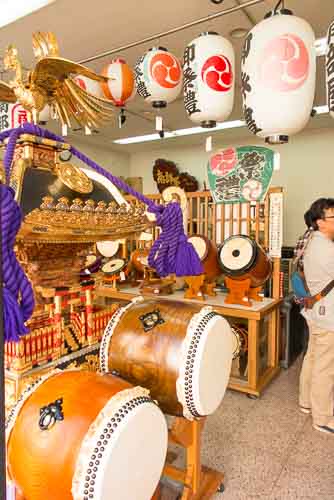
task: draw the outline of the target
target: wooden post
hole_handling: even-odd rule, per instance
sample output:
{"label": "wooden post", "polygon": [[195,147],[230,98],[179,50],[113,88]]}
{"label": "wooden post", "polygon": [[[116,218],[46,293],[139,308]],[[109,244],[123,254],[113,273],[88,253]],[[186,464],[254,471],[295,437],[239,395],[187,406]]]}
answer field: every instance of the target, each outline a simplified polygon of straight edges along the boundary
{"label": "wooden post", "polygon": [[181,482],[184,486],[182,496],[182,500],[207,500],[212,498],[222,484],[224,476],[223,473],[201,466],[201,434],[205,421],[205,417],[198,420],[190,421],[183,418],[175,418],[172,428],[169,432],[169,441],[180,445],[184,447],[186,452],[186,469],[182,470],[170,465],[166,465],[163,474],[175,481]]}

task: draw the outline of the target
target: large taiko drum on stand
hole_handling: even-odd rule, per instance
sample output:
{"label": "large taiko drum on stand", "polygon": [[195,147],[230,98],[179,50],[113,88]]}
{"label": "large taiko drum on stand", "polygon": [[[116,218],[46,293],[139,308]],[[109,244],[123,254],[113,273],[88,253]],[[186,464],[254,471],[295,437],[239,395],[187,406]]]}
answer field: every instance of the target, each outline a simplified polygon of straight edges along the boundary
{"label": "large taiko drum on stand", "polygon": [[25,500],[125,500],[134,499],[147,500],[153,495],[163,469],[167,448],[167,428],[164,415],[150,397],[147,390],[132,386],[127,382],[111,375],[104,375],[76,370],[52,373],[35,382],[23,392],[7,421],[7,455],[8,473]]}
{"label": "large taiko drum on stand", "polygon": [[204,236],[200,235],[195,235],[188,238],[188,240],[194,247],[202,263],[205,276],[207,281],[210,282],[215,281],[218,276],[222,273],[218,262],[217,249],[214,243]]}
{"label": "large taiko drum on stand", "polygon": [[231,329],[227,321],[209,307],[202,307],[197,305],[167,300],[145,300],[141,297],[137,297],[113,316],[105,331],[100,350],[100,371],[117,373],[130,382],[149,388],[151,397],[157,400],[163,412],[176,416],[183,416],[189,419],[208,415],[214,412],[222,401],[228,382],[233,354],[233,342]]}
{"label": "large taiko drum on stand", "polygon": [[250,279],[250,284],[251,288],[261,287],[271,275],[272,271],[271,261],[262,248],[256,241],[244,235],[232,236],[225,240],[219,248],[218,253],[218,261],[224,274],[234,280],[243,280]]}

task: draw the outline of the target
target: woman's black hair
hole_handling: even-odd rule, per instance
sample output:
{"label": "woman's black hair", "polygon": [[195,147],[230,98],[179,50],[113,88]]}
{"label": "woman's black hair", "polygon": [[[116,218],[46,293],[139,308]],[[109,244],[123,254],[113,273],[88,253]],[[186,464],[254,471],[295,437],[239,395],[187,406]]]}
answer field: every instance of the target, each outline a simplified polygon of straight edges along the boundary
{"label": "woman's black hair", "polygon": [[334,208],[334,198],[320,198],[312,203],[311,207],[305,212],[304,217],[304,221],[308,228],[312,228],[315,230],[319,230],[318,223],[317,225],[317,220],[325,218],[325,210],[327,209]]}

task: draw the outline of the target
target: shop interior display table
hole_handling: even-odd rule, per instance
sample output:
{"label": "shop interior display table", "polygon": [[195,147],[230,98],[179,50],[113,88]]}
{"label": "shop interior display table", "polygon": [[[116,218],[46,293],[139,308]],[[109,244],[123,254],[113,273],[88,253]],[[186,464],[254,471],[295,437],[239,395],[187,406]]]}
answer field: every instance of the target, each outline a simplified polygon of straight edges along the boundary
{"label": "shop interior display table", "polygon": [[[158,299],[198,303],[204,306],[211,306],[228,320],[236,334],[241,331],[240,344],[240,350],[233,360],[229,388],[235,390],[243,392],[254,397],[258,397],[264,389],[280,370],[279,361],[279,340],[280,322],[279,308],[281,300],[277,299],[265,298],[260,302],[253,302],[251,307],[238,305],[225,304],[226,293],[218,291],[216,297],[209,297],[205,300],[185,299],[183,291],[177,291],[170,295],[158,295]],[[133,287],[125,287],[118,291],[114,287],[101,286],[96,289],[96,295],[105,300],[117,300],[130,301],[139,294],[139,288]],[[145,296],[152,300],[152,294]]]}

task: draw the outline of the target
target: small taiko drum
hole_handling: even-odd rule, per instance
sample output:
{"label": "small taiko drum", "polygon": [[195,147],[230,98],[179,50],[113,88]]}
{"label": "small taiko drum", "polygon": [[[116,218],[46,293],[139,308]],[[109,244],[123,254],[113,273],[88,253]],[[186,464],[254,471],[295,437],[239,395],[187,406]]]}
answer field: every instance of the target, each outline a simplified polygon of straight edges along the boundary
{"label": "small taiko drum", "polygon": [[233,360],[239,357],[241,353],[242,352],[246,352],[248,349],[248,333],[246,329],[246,328],[235,325],[231,326],[233,337]]}
{"label": "small taiko drum", "polygon": [[7,440],[7,464],[9,476],[25,500],[104,500],[108,499],[127,500],[131,499],[144,500],[151,498],[157,486],[164,464],[167,448],[167,428],[164,415],[150,397],[147,390],[132,386],[127,382],[111,375],[105,376],[91,372],[73,371],[53,372],[32,383],[22,394],[9,415],[6,426]]}
{"label": "small taiko drum", "polygon": [[218,254],[216,245],[206,237],[201,235],[195,235],[188,238],[188,240],[194,247],[202,263],[204,272],[206,277],[207,281],[211,282],[215,280],[222,272],[219,265],[218,260]]}
{"label": "small taiko drum", "polygon": [[115,259],[111,259],[102,266],[101,270],[105,275],[110,276],[114,276],[121,273],[121,271],[123,271],[126,266],[126,262],[124,259],[116,258]]}
{"label": "small taiko drum", "polygon": [[234,280],[241,280],[250,279],[252,288],[261,287],[271,275],[272,271],[271,261],[262,248],[256,241],[244,235],[238,235],[227,238],[219,248],[218,253],[218,260],[223,273],[224,274]]}
{"label": "small taiko drum", "polygon": [[145,270],[145,268],[149,267],[148,260],[148,258],[150,251],[149,249],[144,249],[138,248],[132,252],[130,257],[130,261],[134,269],[140,274],[144,274]]}
{"label": "small taiko drum", "polygon": [[106,240],[107,241],[100,241],[96,243],[96,247],[99,252],[102,256],[110,258],[115,256],[117,253],[119,249],[120,245],[119,240],[110,241]]}
{"label": "small taiko drum", "polygon": [[100,368],[102,372],[116,373],[130,382],[148,388],[152,397],[157,400],[161,408],[165,413],[176,416],[183,416],[190,419],[211,414],[216,410],[223,398],[229,378],[233,353],[233,342],[231,329],[227,321],[210,307],[202,307],[198,305],[166,300],[145,300],[141,297],[137,297],[130,303],[117,311],[107,326],[100,346]]}

